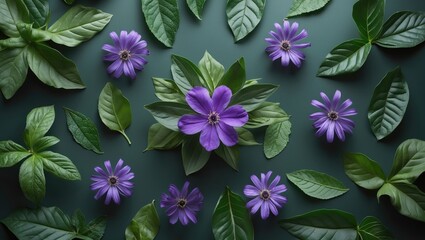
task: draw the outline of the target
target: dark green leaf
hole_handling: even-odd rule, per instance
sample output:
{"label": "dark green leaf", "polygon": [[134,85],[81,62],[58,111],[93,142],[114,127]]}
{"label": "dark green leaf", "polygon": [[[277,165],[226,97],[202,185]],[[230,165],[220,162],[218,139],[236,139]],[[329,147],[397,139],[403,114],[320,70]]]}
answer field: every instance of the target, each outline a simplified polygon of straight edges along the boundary
{"label": "dark green leaf", "polygon": [[358,234],[359,234],[361,239],[364,240],[393,240],[394,238],[387,228],[375,217],[371,216],[367,216],[369,217],[364,218],[359,226],[358,230]]}
{"label": "dark green leaf", "polygon": [[324,7],[331,0],[294,0],[292,3],[291,7],[287,16],[287,18],[288,18],[308,13],[318,10]]}
{"label": "dark green leaf", "polygon": [[425,14],[422,12],[417,12],[401,11],[403,12],[398,12],[392,15],[384,24],[381,36],[379,38],[376,42],[379,46],[390,48],[407,48],[414,47],[425,41]]}
{"label": "dark green leaf", "polygon": [[235,170],[238,170],[239,156],[240,154],[238,146],[228,147],[222,144],[214,151],[220,158],[221,158],[230,166]]}
{"label": "dark green leaf", "polygon": [[245,206],[246,204],[242,197],[235,193],[230,190],[227,186],[225,190],[221,195],[216,205],[213,213],[212,222],[212,228],[215,239],[224,240],[254,240],[254,230],[252,222],[250,218],[249,212]]}
{"label": "dark green leaf", "polygon": [[111,83],[108,82],[105,86],[100,94],[98,104],[98,109],[99,115],[103,123],[111,130],[120,132],[126,139],[129,144],[131,144],[130,140],[124,131],[130,126],[132,119],[131,107],[128,100],[122,93],[122,92]]}
{"label": "dark green leaf", "polygon": [[139,210],[136,214],[131,221],[129,226],[127,227],[125,232],[126,240],[153,240],[156,236],[159,230],[160,224],[160,220],[153,201],[147,205],[146,205]]}
{"label": "dark green leaf", "polygon": [[326,76],[333,76],[348,73],[354,72],[361,68],[365,62],[370,52],[371,48],[371,43],[364,40],[356,39],[344,42],[333,49],[326,57],[324,61],[322,62],[318,71],[317,76],[325,77]]}
{"label": "dark green leaf", "polygon": [[19,33],[16,27],[19,22],[29,23],[29,13],[27,9],[21,0],[0,0],[0,31],[4,33],[9,37],[19,37]]}
{"label": "dark green leaf", "polygon": [[99,154],[103,153],[100,144],[98,131],[95,125],[92,120],[83,114],[67,108],[64,108],[65,113],[67,121],[68,130],[70,131],[75,141],[85,148]]}
{"label": "dark green leaf", "polygon": [[55,145],[61,141],[56,137],[52,136],[43,136],[35,141],[32,148],[33,152],[36,153],[40,152],[50,147]]}
{"label": "dark green leaf", "polygon": [[184,94],[182,93],[174,81],[172,80],[165,79],[161,78],[155,78],[155,77],[151,79],[153,79],[153,83],[155,91],[155,94],[160,100],[168,102],[175,102],[186,103]]}
{"label": "dark green leaf", "polygon": [[77,5],[68,10],[68,11],[51,26],[50,26],[48,30],[52,35],[50,39],[56,43],[72,47],[76,46],[81,43],[88,40],[101,30],[108,24],[112,17],[112,15],[101,11],[97,9]]}
{"label": "dark green leaf", "polygon": [[70,159],[63,155],[49,151],[44,151],[46,152],[37,153],[37,156],[42,160],[44,169],[45,169],[60,178],[68,180],[78,180],[82,179],[76,167],[72,162]]}
{"label": "dark green leaf", "polygon": [[289,141],[289,137],[291,133],[291,122],[288,120],[280,122],[274,123],[268,126],[266,130],[264,141],[264,153],[267,158],[272,158],[276,156],[281,152],[283,151]]}
{"label": "dark green leaf", "polygon": [[366,40],[370,42],[378,38],[382,28],[384,16],[385,4],[385,0],[360,0],[354,4],[352,16],[357,25],[359,31],[362,39]]}
{"label": "dark green leaf", "polygon": [[27,116],[25,132],[24,137],[25,143],[32,149],[36,141],[37,141],[46,134],[51,127],[55,119],[55,113],[54,106],[45,106],[43,107],[34,108]]}
{"label": "dark green leaf", "polygon": [[203,81],[202,74],[196,65],[189,60],[183,57],[175,55],[171,55],[172,62],[171,69],[174,81],[182,92],[185,94],[195,86],[205,86],[200,82]]}
{"label": "dark green leaf", "polygon": [[86,223],[86,220],[84,214],[80,211],[82,210],[78,209],[76,210],[75,210],[73,215],[71,219],[72,224],[75,228],[78,233],[79,231],[79,230],[83,228]]}
{"label": "dark green leaf", "polygon": [[253,134],[248,130],[244,128],[236,128],[236,130],[238,134],[238,144],[241,145],[249,145],[247,146],[254,145],[259,145],[258,141],[257,143],[256,141]]}
{"label": "dark green leaf", "polygon": [[280,226],[285,229],[294,236],[300,239],[310,239],[333,240],[348,239],[352,240],[356,239],[357,233],[357,225],[355,217],[348,213],[334,209],[321,209],[306,213],[306,214],[296,216],[292,218],[280,220]]}
{"label": "dark green leaf", "polygon": [[248,112],[249,112],[255,109],[276,91],[278,87],[277,85],[269,84],[256,84],[244,88],[239,91],[233,95],[231,101],[229,105],[233,105],[238,104],[242,106]]}
{"label": "dark green leaf", "polygon": [[238,41],[242,39],[255,29],[255,28],[261,20],[264,12],[266,0],[228,0],[226,7],[227,20],[230,27],[233,33],[235,41]]}
{"label": "dark green leaf", "polygon": [[0,58],[0,87],[1,91],[6,99],[10,99],[22,85],[25,81],[28,70],[28,63],[26,57],[27,48],[9,48],[1,51]]}
{"label": "dark green leaf", "polygon": [[203,57],[200,61],[198,65],[199,69],[203,76],[206,84],[211,93],[217,87],[225,72],[224,66],[221,64],[216,60],[206,51]]}
{"label": "dark green leaf", "polygon": [[188,6],[194,15],[200,20],[202,19],[202,13],[206,0],[186,0],[186,2]]}
{"label": "dark green leaf", "polygon": [[23,192],[26,198],[33,202],[37,204],[41,202],[45,195],[46,188],[45,177],[43,170],[43,163],[41,158],[36,155],[32,155],[31,157],[24,161],[20,167],[19,178],[20,185]]}
{"label": "dark green leaf", "polygon": [[3,51],[4,49],[11,48],[22,48],[26,46],[27,44],[25,40],[21,37],[13,37],[5,39],[0,39],[0,51]]}
{"label": "dark green leaf", "polygon": [[330,199],[341,195],[347,192],[349,189],[345,187],[343,183],[330,175],[312,170],[299,170],[294,172],[286,174],[287,178],[305,193],[309,196],[320,199]]}
{"label": "dark green leaf", "polygon": [[216,85],[225,85],[230,88],[233,94],[234,94],[240,90],[244,85],[246,81],[245,63],[244,58],[241,58],[235,62],[226,72],[220,80],[218,84]]}
{"label": "dark green leaf", "polygon": [[168,128],[174,131],[179,131],[177,124],[179,119],[185,114],[190,114],[194,112],[185,104],[173,102],[156,102],[145,106],[146,109],[151,112],[153,116],[159,123]]}
{"label": "dark green leaf", "polygon": [[205,165],[209,159],[211,152],[206,151],[200,144],[199,139],[199,135],[192,136],[187,136],[184,140],[182,144],[182,157],[185,174],[188,175],[196,172],[202,169]]}
{"label": "dark green leaf", "polygon": [[279,106],[279,103],[263,102],[259,107],[249,113],[249,118],[248,122],[243,126],[246,128],[259,128],[259,127],[271,125],[271,124],[288,120],[290,116],[283,111]]}
{"label": "dark green leaf", "polygon": [[345,153],[344,156],[344,167],[346,175],[355,183],[361,187],[368,189],[377,189],[381,187],[384,183],[386,178],[384,173],[378,163],[370,159],[366,156],[362,154],[358,153]]}
{"label": "dark green leaf", "polygon": [[18,144],[14,142],[9,140],[10,141],[0,141],[0,168],[6,167],[10,167],[16,164],[22,160],[30,156],[32,154],[25,149],[25,148]]}
{"label": "dark green leaf", "polygon": [[88,239],[97,240],[101,240],[104,234],[104,233],[106,226],[106,218],[104,217],[97,217],[88,223],[88,225],[82,227],[78,233],[78,238],[82,238],[82,236],[87,236]]}
{"label": "dark green leaf", "polygon": [[46,25],[47,22],[50,15],[49,3],[48,0],[23,0],[23,1],[28,9],[30,17],[30,21],[33,22],[33,27],[35,28],[39,28]]}
{"label": "dark green leaf", "polygon": [[39,79],[44,83],[48,85],[56,88],[73,89],[79,89],[86,88],[80,77],[76,65],[69,59],[64,56],[58,51],[46,45],[34,43],[28,47],[27,60],[30,68]]}
{"label": "dark green leaf", "polygon": [[141,0],[142,4],[142,8],[143,14],[145,18],[146,23],[149,29],[158,40],[168,47],[172,47],[175,39],[176,33],[179,27],[179,12],[178,5],[176,0]]}
{"label": "dark green leaf", "polygon": [[148,137],[148,145],[146,149],[147,150],[151,150],[155,149],[160,150],[164,150],[173,149],[177,147],[181,144],[183,140],[183,136],[180,132],[171,130],[170,129],[165,127],[159,123],[155,123],[149,128]]}
{"label": "dark green leaf", "polygon": [[425,170],[425,141],[420,140],[416,139],[408,139],[400,144],[396,151],[392,168],[388,178],[391,182],[400,181],[407,181],[413,183]]}
{"label": "dark green leaf", "polygon": [[71,5],[76,1],[74,0],[64,0],[65,3],[69,5]]}

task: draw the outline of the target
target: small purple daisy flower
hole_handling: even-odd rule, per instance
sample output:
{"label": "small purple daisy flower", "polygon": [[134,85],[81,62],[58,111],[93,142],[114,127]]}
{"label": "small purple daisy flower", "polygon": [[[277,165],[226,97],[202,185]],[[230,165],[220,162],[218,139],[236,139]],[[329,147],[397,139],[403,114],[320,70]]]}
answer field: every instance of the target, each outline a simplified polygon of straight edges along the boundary
{"label": "small purple daisy flower", "polygon": [[167,208],[166,213],[169,217],[169,223],[174,224],[179,220],[182,225],[187,225],[189,222],[189,220],[194,223],[197,223],[196,212],[200,211],[202,206],[204,197],[198,188],[194,188],[189,194],[189,182],[186,180],[181,191],[172,183],[169,187],[169,191],[170,195],[163,193],[161,197],[160,208]]}
{"label": "small purple daisy flower", "polygon": [[254,198],[247,203],[246,207],[251,209],[251,213],[254,214],[261,208],[261,219],[267,219],[271,211],[276,217],[278,213],[278,208],[281,208],[283,204],[287,203],[287,197],[279,195],[287,190],[286,186],[283,184],[278,185],[281,178],[278,174],[270,184],[268,184],[269,179],[273,171],[268,171],[267,174],[261,173],[261,181],[257,176],[253,175],[251,176],[251,180],[255,185],[246,185],[244,189],[244,195],[249,198]]}
{"label": "small purple daisy flower", "polygon": [[309,43],[295,43],[298,41],[303,39],[307,37],[308,35],[307,31],[304,28],[298,35],[297,33],[299,24],[295,22],[291,25],[288,21],[284,20],[282,26],[276,22],[274,25],[277,31],[276,32],[272,31],[268,33],[273,37],[264,39],[270,45],[265,49],[269,53],[269,57],[274,61],[281,58],[281,62],[282,66],[288,66],[290,61],[294,63],[298,68],[301,66],[301,60],[305,60],[305,55],[299,50],[303,48],[309,47],[312,45]]}
{"label": "small purple daisy flower", "polygon": [[333,142],[335,133],[341,141],[345,141],[345,133],[351,133],[355,125],[353,121],[347,118],[348,116],[352,116],[357,114],[356,110],[352,108],[348,108],[352,105],[352,101],[349,99],[345,100],[342,104],[339,103],[341,98],[341,92],[338,90],[336,90],[332,100],[332,102],[325,93],[321,92],[320,94],[324,102],[324,104],[316,100],[312,100],[311,103],[314,106],[322,110],[321,112],[317,112],[310,115],[310,119],[314,121],[313,126],[317,129],[316,134],[317,136],[321,136],[326,133],[326,138],[329,143]]}
{"label": "small purple daisy flower", "polygon": [[207,89],[202,87],[194,87],[187,93],[186,98],[187,103],[194,111],[199,113],[194,115],[190,114],[183,115],[178,122],[178,127],[184,134],[191,135],[201,132],[200,137],[200,143],[208,152],[216,149],[220,146],[220,141],[227,146],[232,146],[238,143],[238,135],[234,127],[242,127],[248,120],[248,114],[241,105],[235,105],[228,107],[232,96],[231,90],[226,86],[223,85],[216,88],[213,93],[211,98]]}
{"label": "small purple daisy flower", "polygon": [[106,194],[105,203],[107,206],[111,202],[111,198],[116,204],[120,204],[120,195],[127,197],[131,196],[132,194],[133,183],[129,181],[134,178],[134,173],[129,171],[132,169],[127,165],[123,167],[124,161],[120,159],[113,170],[109,160],[105,161],[104,163],[106,170],[106,172],[101,168],[97,166],[94,169],[97,174],[92,175],[91,179],[93,182],[91,185],[91,190],[97,191],[95,198],[97,200],[102,196]]}
{"label": "small purple daisy flower", "polygon": [[127,31],[121,31],[120,36],[118,36],[116,32],[111,32],[110,35],[115,45],[104,44],[102,49],[108,52],[103,59],[113,63],[107,68],[107,72],[112,75],[116,78],[118,78],[124,73],[125,76],[135,79],[136,75],[135,69],[139,70],[143,70],[145,65],[149,62],[144,58],[150,53],[147,47],[147,43],[145,40],[141,40],[141,35],[134,31],[131,31],[128,35]]}

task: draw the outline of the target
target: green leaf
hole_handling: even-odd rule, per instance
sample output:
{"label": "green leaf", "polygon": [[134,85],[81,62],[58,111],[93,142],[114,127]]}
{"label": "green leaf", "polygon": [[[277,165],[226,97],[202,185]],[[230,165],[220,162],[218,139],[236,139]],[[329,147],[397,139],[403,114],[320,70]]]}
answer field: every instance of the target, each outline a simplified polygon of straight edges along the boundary
{"label": "green leaf", "polygon": [[384,195],[389,196],[392,204],[399,212],[401,214],[410,218],[420,221],[425,222],[425,193],[421,192],[414,184],[399,182],[401,183],[387,183],[383,185],[380,189],[377,194],[378,200]]}
{"label": "green leaf", "polygon": [[289,141],[289,137],[291,133],[291,122],[288,120],[280,122],[279,122],[269,125],[266,130],[264,141],[264,153],[268,159],[272,158],[276,156],[281,152],[283,151]]}
{"label": "green leaf", "polygon": [[68,11],[51,26],[50,26],[48,30],[52,35],[51,40],[58,44],[61,44],[69,47],[73,47],[79,44],[92,38],[95,34],[99,32],[111,21],[112,15],[108,13],[105,13],[97,9],[83,6],[77,5],[68,10]]}
{"label": "green leaf", "polygon": [[0,141],[0,168],[6,167],[10,167],[16,164],[31,155],[32,154],[25,149],[25,148],[18,144],[12,141],[8,140],[9,141]]}
{"label": "green leaf", "polygon": [[108,82],[105,86],[100,94],[98,104],[98,109],[99,115],[103,123],[111,130],[120,132],[125,138],[130,145],[132,143],[124,131],[130,126],[132,120],[132,116],[130,104],[127,98],[123,96],[122,92],[111,83]]}
{"label": "green leaf", "polygon": [[384,23],[383,29],[381,34],[379,38],[376,42],[379,46],[390,48],[407,48],[414,47],[420,44],[425,41],[425,14],[422,12],[416,12],[402,11],[394,14]]}
{"label": "green leaf", "polygon": [[41,202],[45,195],[46,187],[45,176],[43,170],[43,163],[41,158],[36,155],[32,155],[31,157],[24,161],[20,167],[19,176],[19,180],[21,188],[26,198],[33,202],[37,204]]}
{"label": "green leaf", "polygon": [[257,143],[256,141],[253,134],[248,130],[244,128],[236,128],[236,130],[238,134],[238,144],[241,145],[248,145],[246,146],[255,145],[259,145],[258,141]]}
{"label": "green leaf", "polygon": [[308,13],[321,9],[327,4],[328,4],[330,0],[294,0],[288,13],[287,18],[288,18]]}
{"label": "green leaf", "polygon": [[200,20],[202,19],[202,13],[206,0],[186,0],[186,2],[188,6],[194,15]]}
{"label": "green leaf", "polygon": [[238,167],[239,159],[240,154],[238,146],[228,147],[222,144],[214,151],[220,158],[221,158],[230,166],[235,170],[238,171]]}
{"label": "green leaf", "polygon": [[177,124],[179,119],[185,114],[190,114],[194,112],[185,104],[173,102],[157,102],[144,106],[153,116],[159,123],[168,128],[174,131],[179,131]]}
{"label": "green leaf", "polygon": [[153,240],[156,236],[159,231],[160,224],[160,220],[154,204],[155,201],[152,201],[152,203],[146,205],[139,210],[136,214],[131,221],[129,226],[127,227],[125,232],[126,240]]}
{"label": "green leaf", "polygon": [[60,142],[60,139],[56,138],[58,137],[50,136],[43,136],[35,141],[32,148],[33,152],[36,153],[40,152],[50,147],[55,145]]}
{"label": "green leaf", "polygon": [[85,88],[85,86],[81,79],[77,68],[75,64],[69,59],[64,56],[58,51],[44,44],[35,43],[28,46],[27,60],[30,68],[34,73],[41,81],[47,85],[57,88],[72,89],[80,89]]}
{"label": "green leaf", "polygon": [[393,240],[394,238],[387,228],[380,222],[378,218],[371,216],[367,216],[367,217],[363,219],[359,226],[358,231],[358,233],[360,237],[360,239],[365,240]]}
{"label": "green leaf", "polygon": [[425,170],[425,141],[420,140],[416,139],[408,139],[400,144],[396,151],[392,168],[388,178],[391,182],[402,181],[400,182],[407,181],[413,183]]}
{"label": "green leaf", "polygon": [[148,145],[145,151],[147,150],[151,150],[155,149],[160,150],[164,150],[173,149],[177,147],[181,144],[183,140],[183,136],[180,132],[171,130],[170,129],[165,127],[159,123],[155,123],[149,128],[148,137]]}
{"label": "green leaf", "polygon": [[286,174],[287,178],[301,190],[309,196],[320,199],[329,199],[337,197],[345,193],[349,190],[342,182],[331,176],[324,173],[319,172],[312,170],[299,170],[294,172]]}
{"label": "green leaf", "polygon": [[199,135],[192,136],[187,136],[184,140],[182,144],[182,157],[185,174],[188,175],[196,172],[202,169],[205,165],[209,159],[211,152],[206,151],[200,144],[199,139]]}
{"label": "green leaf", "polygon": [[146,23],[149,29],[158,40],[168,47],[172,47],[175,39],[176,33],[179,27],[179,20],[180,22],[178,5],[176,0],[141,0],[142,4],[142,8],[143,14],[145,18]]}
{"label": "green leaf", "polygon": [[101,240],[104,234],[104,233],[106,226],[106,218],[104,217],[97,217],[88,223],[88,225],[83,226],[79,231],[77,237],[82,239],[82,236],[87,236],[88,239],[97,240]]}
{"label": "green leaf", "polygon": [[409,100],[409,90],[408,85],[403,76],[400,67],[398,67],[387,73],[383,79],[378,84],[375,88],[368,110],[368,117],[370,126],[377,140],[381,140],[393,132],[401,122],[404,116]]}
{"label": "green leaf", "polygon": [[200,61],[198,65],[200,71],[205,80],[205,82],[207,86],[211,93],[217,87],[225,72],[224,66],[221,64],[216,60],[206,51],[203,57]]}
{"label": "green leaf", "polygon": [[80,180],[81,178],[80,174],[75,166],[70,159],[63,155],[54,152],[48,151],[44,151],[46,152],[37,153],[37,156],[42,160],[44,169],[45,169],[60,178],[68,180]]}
{"label": "green leaf", "polygon": [[18,37],[13,37],[5,39],[0,39],[0,51],[3,51],[4,49],[11,48],[22,48],[26,46],[27,44],[25,40],[21,37],[20,36]]}
{"label": "green leaf", "polygon": [[355,183],[359,186],[367,189],[371,189],[371,190],[380,188],[385,182],[386,177],[383,171],[377,162],[370,159],[366,156],[362,154],[358,153],[345,153],[344,156],[344,167],[346,175]]}
{"label": "green leaf", "polygon": [[202,74],[196,65],[189,60],[183,57],[175,55],[172,55],[171,58],[172,62],[171,69],[174,81],[182,92],[185,94],[195,86],[205,86],[201,82],[200,77],[202,80]]}
{"label": "green leaf", "polygon": [[334,209],[321,209],[306,213],[306,214],[296,216],[292,218],[280,220],[279,222],[281,227],[285,229],[294,236],[300,239],[320,239],[325,240],[356,239],[357,233],[357,225],[355,217],[348,213]]}
{"label": "green leaf", "polygon": [[216,85],[225,85],[230,88],[233,94],[237,93],[244,85],[246,81],[246,77],[245,64],[244,58],[241,58],[235,62],[226,72],[220,80],[218,84]]}
{"label": "green leaf", "polygon": [[100,144],[98,131],[95,125],[92,120],[83,114],[70,109],[63,107],[66,116],[68,129],[71,133],[75,141],[79,144],[86,149],[94,151],[95,153],[102,154],[102,152]]}
{"label": "green leaf", "polygon": [[29,23],[29,13],[27,9],[21,0],[0,0],[0,31],[7,35],[9,37],[19,37],[19,33],[16,27],[18,23],[22,22]]}
{"label": "green leaf", "polygon": [[361,36],[361,38],[370,42],[378,38],[382,28],[384,16],[385,4],[385,0],[360,0],[354,4],[353,9],[352,15],[354,20],[355,21]]}
{"label": "green leaf", "polygon": [[280,122],[288,120],[290,116],[283,111],[279,106],[279,103],[265,102],[263,102],[259,107],[249,113],[249,118],[248,122],[243,126],[246,128],[257,128],[270,125],[274,123]]}
{"label": "green leaf", "polygon": [[155,91],[155,94],[160,100],[168,102],[173,102],[186,103],[185,97],[176,84],[173,80],[170,80],[161,78],[157,78],[153,77],[153,83]]}
{"label": "green leaf", "polygon": [[258,24],[261,20],[264,12],[266,0],[228,0],[226,7],[227,20],[230,27],[234,35],[235,41],[239,41],[249,34]]}
{"label": "green leaf", "polygon": [[18,89],[22,86],[25,81],[28,70],[28,63],[26,60],[27,48],[9,48],[1,51],[0,58],[0,88],[2,93],[6,99],[12,98]]}
{"label": "green leaf", "polygon": [[71,5],[76,1],[74,0],[64,0],[65,3],[69,5]]}
{"label": "green leaf", "polygon": [[249,112],[255,109],[265,101],[277,90],[278,86],[271,84],[256,84],[244,88],[239,91],[233,95],[231,101],[229,105],[234,105],[238,104],[242,106],[247,112]]}
{"label": "green leaf", "polygon": [[334,76],[342,74],[354,72],[361,68],[365,62],[370,52],[371,48],[371,43],[364,40],[354,39],[345,42],[332,49],[325,59],[321,64],[318,71],[317,76],[323,77],[330,76]]}
{"label": "green leaf", "polygon": [[48,0],[23,0],[23,1],[28,9],[30,17],[30,21],[33,22],[33,27],[35,28],[39,28],[45,26],[47,22],[50,15],[49,3]]}
{"label": "green leaf", "polygon": [[220,197],[216,205],[213,213],[212,222],[212,228],[215,239],[226,240],[254,240],[254,230],[253,225],[250,218],[249,212],[245,206],[246,204],[242,197],[235,193],[230,190],[228,186],[226,188]]}
{"label": "green leaf", "polygon": [[55,119],[55,112],[53,104],[52,106],[37,107],[31,110],[26,119],[26,125],[24,137],[25,143],[32,149],[35,143],[35,142],[45,135],[52,126]]}

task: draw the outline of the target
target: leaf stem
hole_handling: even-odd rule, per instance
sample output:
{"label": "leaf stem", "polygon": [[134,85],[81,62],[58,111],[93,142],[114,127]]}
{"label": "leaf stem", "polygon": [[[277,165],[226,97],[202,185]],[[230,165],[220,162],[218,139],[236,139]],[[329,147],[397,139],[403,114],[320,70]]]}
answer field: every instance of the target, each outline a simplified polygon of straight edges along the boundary
{"label": "leaf stem", "polygon": [[125,138],[127,141],[129,145],[131,145],[131,141],[124,131],[119,131]]}

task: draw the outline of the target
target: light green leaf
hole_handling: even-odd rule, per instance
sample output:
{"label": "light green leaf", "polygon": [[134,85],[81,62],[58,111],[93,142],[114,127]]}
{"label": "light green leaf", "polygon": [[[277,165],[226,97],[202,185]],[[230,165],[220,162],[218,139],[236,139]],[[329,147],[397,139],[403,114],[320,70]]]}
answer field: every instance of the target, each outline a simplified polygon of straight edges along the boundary
{"label": "light green leaf", "polygon": [[337,197],[345,193],[349,190],[342,182],[327,174],[319,172],[312,170],[299,170],[294,172],[286,174],[287,178],[301,190],[309,196],[320,199],[329,199]]}
{"label": "light green leaf", "polygon": [[22,48],[26,46],[27,44],[25,40],[21,37],[20,36],[18,37],[13,37],[5,39],[0,39],[0,51],[3,51],[4,49],[11,48]]}
{"label": "light green leaf", "polygon": [[166,79],[153,77],[153,83],[155,91],[155,94],[160,100],[168,102],[173,102],[186,103],[184,94],[182,93],[174,81]]}
{"label": "light green leaf", "polygon": [[64,107],[65,114],[66,116],[68,129],[71,133],[75,141],[85,148],[99,154],[103,153],[101,149],[98,131],[95,125],[92,120],[83,114],[70,109]]}
{"label": "light green leaf", "polygon": [[249,113],[249,118],[248,122],[243,126],[246,128],[257,128],[270,125],[274,123],[280,122],[284,121],[289,120],[290,116],[283,111],[279,106],[279,103],[265,102],[263,102],[259,107]]}
{"label": "light green leaf", "polygon": [[215,239],[224,240],[254,240],[254,230],[252,222],[250,218],[249,212],[245,206],[246,204],[242,197],[235,193],[231,191],[229,187],[226,188],[220,197],[216,205],[213,213],[212,222],[212,228]]}
{"label": "light green leaf", "polygon": [[172,74],[175,82],[181,91],[185,94],[195,86],[205,86],[200,81],[204,82],[202,74],[196,65],[189,60],[183,57],[175,55],[172,55],[171,58],[172,62],[171,69]]}
{"label": "light green leaf", "polygon": [[95,34],[99,32],[108,24],[112,17],[112,15],[93,8],[77,5],[68,10],[68,11],[51,26],[50,26],[48,30],[52,35],[51,40],[58,44],[65,45],[71,47],[77,46],[79,44],[92,38]]}
{"label": "light green leaf", "polygon": [[147,205],[146,205],[139,210],[136,214],[131,221],[129,226],[127,227],[125,232],[126,240],[153,240],[156,236],[159,231],[160,224],[160,220],[154,204],[155,201],[151,201],[153,202]]}
{"label": "light green leaf", "polygon": [[79,89],[86,88],[80,77],[76,65],[69,59],[64,56],[58,51],[46,45],[38,43],[35,43],[28,46],[27,60],[30,68],[34,73],[41,81],[47,85],[57,88],[72,89]]}
{"label": "light green leaf", "polygon": [[28,63],[26,57],[27,48],[9,48],[1,51],[0,58],[0,88],[2,93],[6,99],[12,98],[18,89],[22,86],[25,81],[28,70]]}
{"label": "light green leaf", "polygon": [[288,13],[287,18],[288,18],[308,13],[321,9],[327,4],[328,4],[330,0],[294,0]]}
{"label": "light green leaf", "polygon": [[202,169],[205,165],[209,159],[211,152],[206,151],[200,144],[199,140],[199,136],[195,135],[193,136],[187,136],[184,140],[182,144],[182,150],[181,150],[184,169],[186,175],[194,173]]}
{"label": "light green leaf", "polygon": [[377,140],[381,140],[393,132],[401,122],[404,116],[409,100],[409,90],[408,85],[403,76],[400,67],[398,67],[387,73],[383,79],[376,86],[369,105],[368,112],[368,117],[370,126]]}
{"label": "light green leaf", "polygon": [[230,27],[233,33],[235,41],[238,41],[242,39],[255,29],[255,28],[261,20],[264,12],[266,0],[228,0],[226,7],[227,20]]}
{"label": "light green leaf", "polygon": [[379,46],[390,48],[407,48],[414,47],[420,44],[425,41],[425,14],[422,12],[416,12],[402,11],[394,14],[384,23],[383,29],[381,34],[379,38],[376,42]]}
{"label": "light green leaf", "polygon": [[50,136],[43,136],[35,141],[33,145],[32,149],[34,153],[38,153],[50,147],[55,145],[60,142],[60,139],[56,138],[58,137]]}
{"label": "light green leaf", "polygon": [[230,166],[235,170],[238,171],[238,167],[239,159],[240,154],[238,146],[228,147],[222,144],[214,151],[220,158],[221,158]]}
{"label": "light green leaf", "polygon": [[276,156],[285,149],[286,146],[289,141],[289,137],[291,133],[291,122],[288,120],[280,122],[274,123],[268,126],[266,130],[264,141],[264,153],[267,158],[272,158]]}
{"label": "light green leaf", "polygon": [[173,102],[157,102],[144,106],[153,116],[158,122],[164,126],[174,131],[179,131],[177,124],[179,119],[185,114],[193,114],[193,111],[185,104]]}
{"label": "light green leaf", "polygon": [[285,229],[294,236],[300,239],[310,239],[333,240],[347,239],[354,240],[357,236],[357,225],[355,217],[348,213],[334,209],[321,209],[313,211],[287,219],[280,220],[279,222],[281,227]]}
{"label": "light green leaf", "polygon": [[50,15],[49,3],[48,0],[23,0],[23,1],[28,9],[30,18],[30,21],[33,22],[33,27],[35,28],[39,28],[46,25]]}
{"label": "light green leaf", "polygon": [[366,156],[362,154],[358,153],[345,153],[344,156],[344,167],[346,175],[355,183],[361,187],[368,189],[377,189],[381,187],[385,182],[386,177],[383,171],[377,162],[370,159]]}
{"label": "light green leaf", "polygon": [[244,128],[236,128],[236,130],[238,134],[238,144],[241,145],[245,145],[249,146],[254,145],[259,145],[258,141],[257,143],[256,141],[253,134],[248,130]]}
{"label": "light green leaf", "polygon": [[360,239],[365,240],[393,240],[394,238],[387,228],[375,217],[371,216],[367,216],[367,217],[363,219],[358,228],[358,234],[360,235]]}
{"label": "light green leaf", "polygon": [[413,183],[425,170],[425,141],[420,140],[416,139],[408,139],[400,144],[396,151],[392,168],[388,178],[392,182],[402,182],[407,181]]}
{"label": "light green leaf", "polygon": [[49,151],[44,151],[46,152],[37,153],[37,156],[42,160],[44,168],[45,169],[60,178],[68,180],[80,180],[81,178],[80,174],[75,166],[70,159],[63,155]]}
{"label": "light green leaf", "polygon": [[317,73],[317,76],[323,77],[330,76],[334,76],[342,74],[354,72],[361,68],[366,61],[372,47],[371,43],[364,40],[354,39],[345,42],[332,49],[325,59],[321,64]]}
{"label": "light green leaf", "polygon": [[183,136],[180,132],[176,131],[173,131],[168,128],[165,127],[159,123],[155,123],[149,128],[148,137],[148,145],[145,151],[147,150],[151,150],[155,149],[160,150],[164,150],[173,149],[177,147],[181,144],[183,140]]}
{"label": "light green leaf", "polygon": [[205,80],[205,82],[210,92],[214,92],[212,91],[217,87],[225,72],[224,66],[221,64],[215,59],[206,51],[203,57],[200,61],[198,65],[199,69],[203,76]]}
{"label": "light green leaf", "polygon": [[228,87],[229,87],[233,94],[237,93],[244,85],[246,81],[246,77],[245,64],[244,58],[241,58],[235,62],[225,73],[217,85],[224,85]]}
{"label": "light green leaf", "polygon": [[21,188],[26,198],[35,203],[39,204],[45,195],[46,187],[45,176],[43,170],[43,163],[41,158],[36,155],[32,155],[31,157],[24,161],[20,167],[19,176],[19,180]]}
{"label": "light green leaf", "polygon": [[271,84],[256,84],[244,88],[240,90],[235,94],[232,97],[231,101],[229,105],[234,105],[238,104],[242,106],[247,112],[249,112],[255,109],[263,103],[269,97],[277,90],[278,86]]}
{"label": "light green leaf", "polygon": [[16,27],[18,23],[22,22],[29,23],[29,13],[27,9],[21,0],[0,0],[0,31],[7,35],[9,37],[19,37],[19,33]]}
{"label": "light green leaf", "polygon": [[200,20],[202,19],[202,13],[206,0],[186,0],[186,2],[188,6],[194,15]]}
{"label": "light green leaf", "polygon": [[385,0],[359,0],[354,4],[353,9],[352,15],[354,20],[355,21],[361,36],[361,38],[370,42],[378,38],[382,28],[384,16],[385,4]]}
{"label": "light green leaf", "polygon": [[149,29],[158,40],[168,47],[172,47],[175,39],[176,33],[179,27],[179,12],[178,5],[176,0],[141,0],[142,4],[142,8],[143,14],[145,18],[146,23]]}
{"label": "light green leaf", "polygon": [[53,104],[52,106],[37,107],[31,110],[26,119],[26,125],[24,137],[25,143],[32,149],[35,143],[35,142],[45,135],[52,126],[55,119],[55,112]]}
{"label": "light green leaf", "polygon": [[99,115],[103,123],[111,130],[120,132],[125,138],[130,145],[132,143],[124,131],[130,126],[132,120],[132,116],[130,104],[127,98],[123,96],[122,92],[111,83],[108,82],[105,86],[100,94],[98,104],[98,109]]}
{"label": "light green leaf", "polygon": [[31,155],[32,154],[25,149],[25,148],[18,144],[14,142],[9,140],[10,141],[0,141],[0,168],[9,167],[10,167],[16,164]]}

